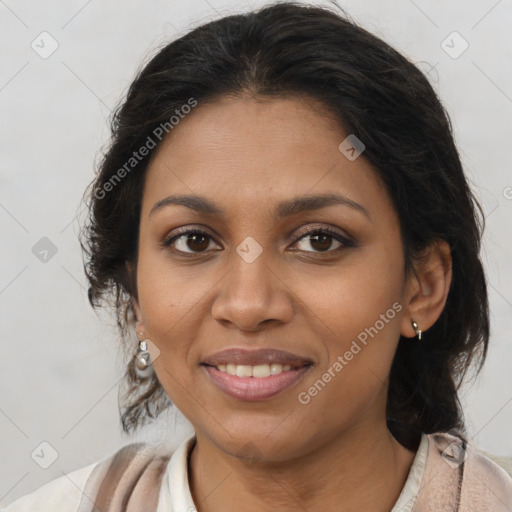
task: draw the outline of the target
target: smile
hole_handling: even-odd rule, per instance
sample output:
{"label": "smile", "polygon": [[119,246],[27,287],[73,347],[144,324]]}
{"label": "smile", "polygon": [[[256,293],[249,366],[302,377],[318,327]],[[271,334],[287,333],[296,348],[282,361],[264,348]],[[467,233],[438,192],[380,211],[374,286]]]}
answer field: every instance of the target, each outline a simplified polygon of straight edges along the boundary
{"label": "smile", "polygon": [[222,364],[217,367],[204,364],[200,366],[205,369],[211,381],[219,390],[233,398],[246,401],[257,401],[269,399],[284,392],[299,383],[312,366],[311,364],[293,368],[291,365],[271,364],[250,365]]}

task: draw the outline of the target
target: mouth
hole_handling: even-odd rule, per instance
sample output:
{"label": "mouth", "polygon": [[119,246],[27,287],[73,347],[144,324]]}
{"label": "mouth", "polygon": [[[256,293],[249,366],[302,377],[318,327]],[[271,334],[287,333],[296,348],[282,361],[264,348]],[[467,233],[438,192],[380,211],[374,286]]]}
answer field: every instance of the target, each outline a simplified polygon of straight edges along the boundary
{"label": "mouth", "polygon": [[216,388],[232,398],[248,402],[267,400],[276,396],[297,385],[315,364],[311,359],[289,352],[277,349],[263,348],[255,350],[233,347],[206,357],[200,364],[205,371],[209,380]]}
{"label": "mouth", "polygon": [[295,386],[302,380],[304,376],[313,366],[312,364],[306,364],[300,367],[291,368],[284,369],[284,366],[276,364],[271,366],[275,373],[264,377],[255,377],[253,373],[267,374],[270,370],[268,369],[269,365],[255,365],[254,367],[249,365],[226,365],[226,370],[233,371],[233,366],[235,367],[235,371],[242,376],[231,374],[214,366],[202,364],[202,366],[206,371],[209,382],[226,395],[230,397],[241,401],[252,402],[268,400],[281,394]]}

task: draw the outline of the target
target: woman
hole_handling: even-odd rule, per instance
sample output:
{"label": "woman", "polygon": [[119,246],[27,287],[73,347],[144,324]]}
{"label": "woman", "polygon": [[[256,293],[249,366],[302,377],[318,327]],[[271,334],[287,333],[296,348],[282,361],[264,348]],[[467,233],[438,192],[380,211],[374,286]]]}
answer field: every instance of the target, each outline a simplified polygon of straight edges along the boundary
{"label": "woman", "polygon": [[154,511],[369,510],[373,511],[508,510],[512,507],[512,478],[466,439],[457,390],[468,369],[481,366],[487,353],[489,326],[486,284],[479,253],[481,232],[480,209],[467,184],[444,109],[423,74],[390,46],[332,10],[285,2],[244,15],[230,16],[204,25],[164,47],[138,75],[112,122],[112,142],[89,192],[90,220],[82,234],[91,303],[96,308],[114,298],[119,324],[130,349],[139,346],[129,363],[122,425],[130,433],[173,403],[190,421],[196,431],[171,454],[142,443],[129,445],[110,457],[54,481],[9,506],[6,510]]}

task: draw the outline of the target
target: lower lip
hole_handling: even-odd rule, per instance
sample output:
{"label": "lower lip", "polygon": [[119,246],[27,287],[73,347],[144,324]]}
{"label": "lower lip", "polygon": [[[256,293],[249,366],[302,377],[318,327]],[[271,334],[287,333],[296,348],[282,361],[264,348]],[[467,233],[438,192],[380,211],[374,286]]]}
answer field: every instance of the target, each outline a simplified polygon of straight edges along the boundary
{"label": "lower lip", "polygon": [[223,372],[214,367],[210,366],[202,365],[206,370],[214,384],[222,391],[231,397],[246,401],[258,401],[268,399],[281,393],[297,384],[311,367],[311,364],[296,370],[283,371],[281,374],[261,378],[247,377],[240,377]]}

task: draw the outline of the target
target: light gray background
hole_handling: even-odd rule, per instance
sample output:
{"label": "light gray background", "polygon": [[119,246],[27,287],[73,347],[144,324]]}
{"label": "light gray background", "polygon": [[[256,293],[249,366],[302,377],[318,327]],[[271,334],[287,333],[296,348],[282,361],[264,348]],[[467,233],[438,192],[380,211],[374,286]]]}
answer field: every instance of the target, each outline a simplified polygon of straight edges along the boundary
{"label": "light gray background", "polygon": [[[0,507],[56,477],[100,459],[132,439],[122,436],[118,421],[117,392],[122,364],[112,320],[106,313],[99,320],[88,306],[75,218],[85,186],[90,182],[100,147],[108,141],[107,118],[145,58],[153,54],[157,46],[199,24],[225,14],[269,3],[261,1],[193,0],[111,1],[87,0],[57,1],[0,0],[0,47],[4,50],[0,72],[1,137],[0,156],[0,228],[1,238],[0,303],[2,351],[0,358]],[[462,394],[469,431],[476,444],[497,455],[512,456],[512,341],[512,282],[511,263],[512,177],[510,159],[512,104],[512,1],[352,0],[339,3],[359,22],[416,61],[429,76],[452,117],[455,134],[467,172],[483,204],[487,220],[484,253],[492,313],[492,341],[488,361],[480,378]],[[170,415],[140,435],[150,440],[166,437],[173,446],[192,430],[186,419]],[[58,452],[58,459],[45,471],[32,460],[31,453],[45,440]],[[451,58],[440,45],[455,30],[470,44],[458,58]],[[58,49],[44,60],[30,47],[33,40],[41,46],[39,34],[45,30],[58,42]],[[41,262],[31,250],[42,237],[48,237],[58,250],[47,262]],[[457,53],[463,40],[453,35],[445,42]]]}

